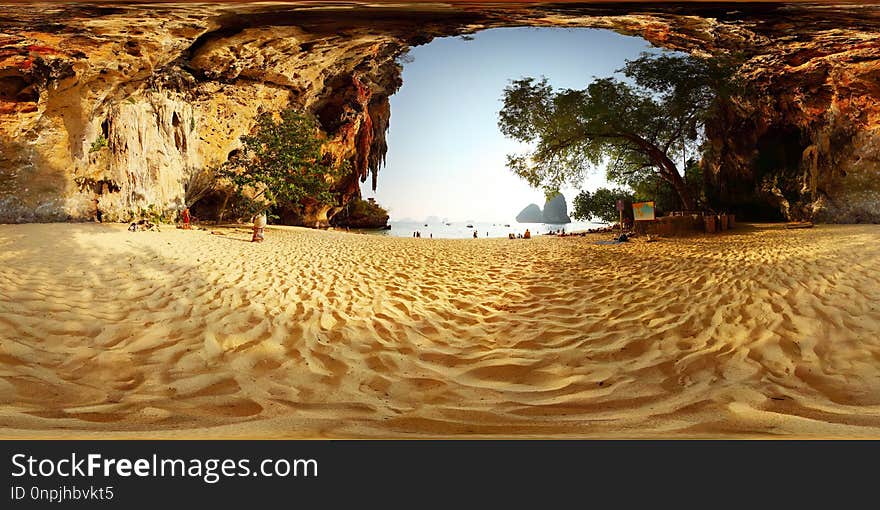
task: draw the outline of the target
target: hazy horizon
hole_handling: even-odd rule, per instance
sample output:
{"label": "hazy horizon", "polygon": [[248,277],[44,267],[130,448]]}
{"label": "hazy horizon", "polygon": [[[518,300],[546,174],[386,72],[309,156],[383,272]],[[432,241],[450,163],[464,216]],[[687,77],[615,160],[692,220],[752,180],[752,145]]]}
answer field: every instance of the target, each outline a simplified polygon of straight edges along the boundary
{"label": "hazy horizon", "polygon": [[[387,165],[379,171],[376,193],[372,191],[369,181],[361,185],[364,198],[372,197],[389,210],[393,221],[422,221],[431,216],[452,221],[509,221],[531,202],[544,208],[544,190],[534,189],[507,169],[505,162],[507,153],[521,152],[528,147],[503,137],[496,125],[504,87],[514,78],[546,76],[555,88],[583,88],[596,77],[609,76],[643,51],[659,51],[642,38],[626,36],[604,29],[500,28],[478,32],[471,41],[458,37],[441,38],[411,50],[412,62],[404,64],[402,88],[391,98],[391,122],[387,136],[388,144]],[[593,189],[608,185],[602,168],[590,174],[582,187],[562,189],[570,209],[573,198],[580,189]]]}

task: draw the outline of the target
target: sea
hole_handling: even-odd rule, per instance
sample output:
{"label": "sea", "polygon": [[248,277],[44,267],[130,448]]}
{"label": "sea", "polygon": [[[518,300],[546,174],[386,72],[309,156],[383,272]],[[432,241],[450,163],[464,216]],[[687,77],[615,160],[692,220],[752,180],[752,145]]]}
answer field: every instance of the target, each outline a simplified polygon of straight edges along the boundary
{"label": "sea", "polygon": [[529,223],[520,223],[515,221],[503,222],[430,222],[396,221],[389,221],[390,230],[360,230],[365,233],[398,237],[413,237],[414,232],[420,232],[422,238],[456,239],[472,238],[475,230],[478,238],[507,238],[510,233],[523,234],[527,228],[533,236],[564,230],[566,232],[576,232],[606,226],[602,223],[575,221],[565,224]]}

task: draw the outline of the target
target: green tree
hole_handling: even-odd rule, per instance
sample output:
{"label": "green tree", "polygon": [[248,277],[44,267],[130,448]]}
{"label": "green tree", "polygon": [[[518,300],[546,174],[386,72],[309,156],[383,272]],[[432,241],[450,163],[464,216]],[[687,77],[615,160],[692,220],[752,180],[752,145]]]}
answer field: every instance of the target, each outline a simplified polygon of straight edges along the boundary
{"label": "green tree", "polygon": [[332,218],[331,222],[335,225],[352,227],[357,228],[380,228],[385,226],[389,219],[389,214],[387,210],[376,202],[359,198],[353,198],[342,210]]}
{"label": "green tree", "polygon": [[593,192],[586,190],[581,191],[574,199],[574,208],[572,215],[575,219],[582,220],[590,220],[597,219],[603,222],[612,223],[619,220],[619,213],[616,206],[618,200],[624,200],[627,204],[631,204],[634,199],[634,194],[626,190],[618,188],[612,189],[600,188]]}
{"label": "green tree", "polygon": [[231,180],[239,194],[249,190],[252,213],[260,212],[274,206],[280,205],[299,208],[304,201],[311,200],[329,205],[336,201],[331,189],[332,178],[341,175],[345,170],[345,165],[333,167],[322,154],[322,142],[317,138],[318,128],[313,118],[288,108],[280,113],[280,119],[276,119],[271,113],[264,113],[258,117],[256,126],[252,133],[241,137],[242,149],[221,168],[220,174]]}
{"label": "green tree", "polygon": [[608,161],[607,178],[618,183],[633,186],[655,176],[672,185],[685,209],[694,209],[696,205],[693,191],[688,187],[675,162],[699,151],[700,137],[705,121],[718,106],[718,95],[729,93],[731,68],[726,62],[663,54],[646,54],[627,62],[622,71],[633,83],[628,83],[612,78],[597,79],[582,90],[554,90],[545,79],[526,78],[514,81],[504,90],[503,107],[499,114],[499,127],[505,135],[518,141],[535,144],[535,149],[528,153],[508,156],[508,167],[535,187],[556,190],[569,183],[579,185],[588,169]]}

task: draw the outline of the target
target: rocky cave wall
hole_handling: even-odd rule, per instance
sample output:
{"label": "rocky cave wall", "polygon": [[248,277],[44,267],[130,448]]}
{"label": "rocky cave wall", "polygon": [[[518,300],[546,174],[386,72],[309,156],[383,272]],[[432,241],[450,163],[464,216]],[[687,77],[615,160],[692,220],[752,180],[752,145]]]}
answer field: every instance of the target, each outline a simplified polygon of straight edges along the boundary
{"label": "rocky cave wall", "polygon": [[[744,204],[768,204],[790,217],[842,222],[880,221],[880,130],[880,65],[880,10],[876,7],[697,5],[664,7],[634,4],[485,6],[477,4],[385,5],[329,2],[276,5],[243,4],[154,6],[114,5],[0,6],[0,222],[89,220],[100,210],[104,220],[125,221],[149,212],[171,217],[183,206],[186,181],[193,172],[225,162],[260,113],[292,106],[315,113],[327,139],[327,150],[336,160],[350,160],[352,172],[334,184],[342,203],[359,194],[359,180],[374,179],[386,153],[385,134],[390,122],[389,98],[402,84],[397,59],[408,47],[429,42],[432,38],[506,26],[597,27],[640,36],[659,46],[705,55],[737,54],[743,61],[741,73],[749,83],[749,92],[728,102],[723,115],[706,129],[713,149],[704,162],[719,202],[733,209]],[[310,206],[297,223],[322,226],[337,208]]]}

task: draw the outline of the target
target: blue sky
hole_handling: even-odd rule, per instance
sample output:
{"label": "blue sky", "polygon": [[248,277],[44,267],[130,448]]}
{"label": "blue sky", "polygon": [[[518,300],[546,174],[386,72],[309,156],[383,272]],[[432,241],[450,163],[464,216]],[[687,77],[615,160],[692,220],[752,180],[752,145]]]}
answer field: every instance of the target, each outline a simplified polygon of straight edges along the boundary
{"label": "blue sky", "polygon": [[[505,166],[506,154],[523,151],[526,147],[505,138],[497,128],[497,118],[503,90],[510,80],[526,76],[546,76],[555,88],[584,88],[593,78],[610,76],[625,63],[651,47],[645,40],[596,29],[504,28],[478,32],[470,42],[457,37],[437,39],[429,44],[413,48],[410,54],[415,60],[404,65],[402,88],[391,99],[391,121],[388,137],[387,165],[379,171],[377,192],[371,191],[369,181],[362,185],[363,196],[375,198],[390,210],[392,220],[414,219],[421,222],[428,215],[454,221],[509,221],[528,203],[544,204],[543,191],[534,189],[514,175]],[[605,185],[604,168],[593,171],[581,188],[592,189]],[[570,205],[576,189],[563,190]]]}

